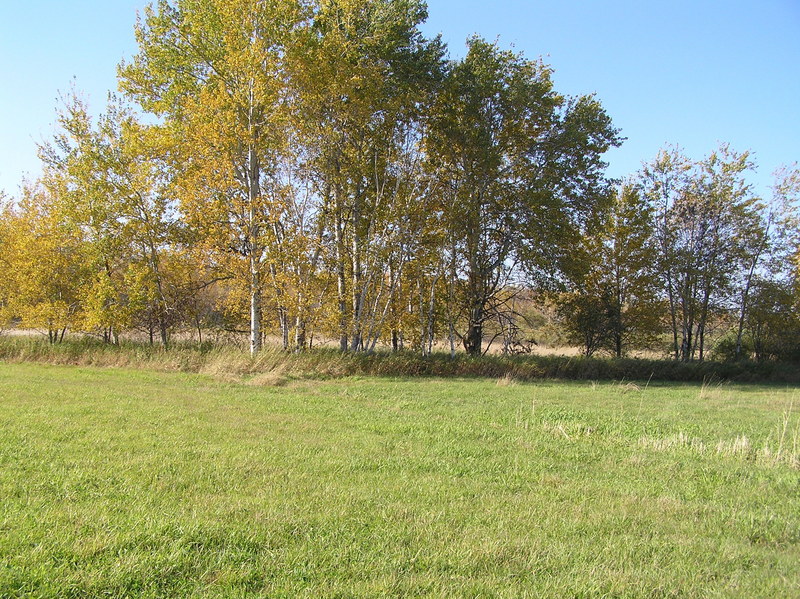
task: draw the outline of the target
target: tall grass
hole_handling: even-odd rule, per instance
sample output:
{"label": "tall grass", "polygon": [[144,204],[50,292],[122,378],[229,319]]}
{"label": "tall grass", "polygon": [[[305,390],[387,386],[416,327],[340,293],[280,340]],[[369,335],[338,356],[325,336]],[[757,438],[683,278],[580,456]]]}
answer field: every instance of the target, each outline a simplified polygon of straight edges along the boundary
{"label": "tall grass", "polygon": [[44,340],[22,337],[0,337],[0,361],[138,368],[211,374],[224,380],[252,379],[253,383],[280,384],[288,378],[331,378],[359,375],[404,376],[479,377],[502,380],[501,384],[542,379],[642,381],[648,380],[702,382],[701,395],[718,394],[726,381],[751,382],[800,383],[800,367],[789,364],[742,362],[733,363],[708,361],[691,363],[635,358],[612,359],[556,356],[495,356],[472,357],[461,354],[454,359],[444,352],[425,357],[412,352],[360,354],[342,353],[333,349],[321,348],[299,353],[286,352],[274,347],[265,349],[255,357],[234,346],[179,342],[166,349],[156,345],[129,341],[114,346],[91,338],[67,340],[62,344],[51,345]]}

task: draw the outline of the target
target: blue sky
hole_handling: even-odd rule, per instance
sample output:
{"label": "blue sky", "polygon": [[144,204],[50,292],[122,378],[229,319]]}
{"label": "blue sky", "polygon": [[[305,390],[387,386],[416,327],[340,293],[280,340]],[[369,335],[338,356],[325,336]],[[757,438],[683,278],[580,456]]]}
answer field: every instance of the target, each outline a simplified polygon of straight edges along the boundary
{"label": "blue sky", "polygon": [[[455,57],[463,54],[465,38],[475,33],[533,58],[541,56],[553,67],[556,90],[571,95],[595,92],[628,141],[607,155],[610,176],[621,177],[632,173],[666,144],[680,144],[691,158],[700,159],[722,142],[729,142],[735,150],[753,150],[760,170],[751,179],[759,192],[766,194],[776,167],[800,160],[800,0],[721,1],[573,0],[552,1],[526,0],[429,0],[429,19],[423,30],[430,35],[441,33]],[[73,81],[96,111],[103,108],[108,90],[114,90],[116,63],[136,52],[133,33],[136,11],[147,5],[145,0],[31,0],[24,2],[1,0],[0,15],[0,189],[15,194],[24,173],[37,175],[36,142],[51,137],[58,93],[69,89]]]}

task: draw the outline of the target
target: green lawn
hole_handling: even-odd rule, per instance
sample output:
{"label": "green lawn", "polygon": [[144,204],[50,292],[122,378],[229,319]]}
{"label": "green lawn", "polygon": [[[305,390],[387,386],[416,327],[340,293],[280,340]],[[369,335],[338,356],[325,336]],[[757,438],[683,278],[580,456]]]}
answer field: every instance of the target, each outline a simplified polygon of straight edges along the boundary
{"label": "green lawn", "polygon": [[200,375],[0,363],[0,597],[800,597],[800,392],[778,387],[563,383],[508,384],[504,381],[355,378],[323,382],[297,381],[273,388],[224,383]]}

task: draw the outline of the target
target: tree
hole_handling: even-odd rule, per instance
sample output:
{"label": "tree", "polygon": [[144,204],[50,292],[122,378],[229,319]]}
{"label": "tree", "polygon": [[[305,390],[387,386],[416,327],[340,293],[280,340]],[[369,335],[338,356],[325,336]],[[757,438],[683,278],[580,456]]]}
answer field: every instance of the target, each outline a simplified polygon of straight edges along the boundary
{"label": "tree", "polygon": [[798,245],[798,212],[797,202],[800,197],[800,172],[796,167],[791,169],[783,168],[776,172],[776,181],[773,187],[772,202],[756,202],[751,213],[749,226],[743,230],[743,262],[738,287],[740,291],[739,312],[735,351],[736,358],[743,357],[743,334],[749,308],[751,288],[756,280],[765,276],[773,280],[784,277],[791,272],[791,254]]}
{"label": "tree", "polygon": [[[745,318],[743,340],[752,350],[754,358],[758,361],[773,359],[800,361],[800,303],[798,299],[798,280],[773,280],[755,279],[752,283],[750,305]],[[741,357],[742,353],[740,349],[736,356]]]}
{"label": "tree", "polygon": [[419,151],[421,121],[439,77],[443,50],[439,40],[425,40],[417,27],[428,16],[424,3],[418,0],[330,0],[319,2],[298,54],[293,73],[298,100],[297,127],[320,205],[317,214],[326,240],[324,257],[335,277],[337,322],[335,331],[342,351],[372,350],[379,339],[401,287],[405,266],[414,254],[416,229],[427,204]]}
{"label": "tree", "polygon": [[19,319],[24,326],[45,331],[51,344],[61,342],[68,328],[82,317],[81,290],[92,274],[86,267],[86,246],[79,231],[63,219],[57,200],[42,185],[30,184],[23,187],[21,199],[16,207],[7,206],[3,214],[2,245],[3,278],[0,289],[5,288],[4,311],[7,319]]}
{"label": "tree", "polygon": [[593,284],[608,287],[611,298],[610,314],[611,318],[611,350],[615,356],[620,357],[631,347],[647,347],[661,330],[661,305],[657,298],[657,275],[654,267],[656,255],[653,238],[652,211],[643,197],[633,185],[626,184],[619,188],[605,220],[603,229],[595,239],[596,255],[602,266],[596,273]]}
{"label": "tree", "polygon": [[557,273],[572,241],[576,239],[580,225],[603,196],[602,153],[621,142],[598,101],[590,96],[568,99],[554,92],[548,68],[540,61],[530,61],[476,37],[469,40],[466,58],[450,65],[447,81],[434,107],[426,149],[443,198],[441,216],[448,232],[451,282],[458,287],[467,330],[461,335],[465,349],[471,356],[482,353],[483,326],[492,315],[489,306],[501,288],[513,281],[521,266],[532,276]]}
{"label": "tree", "polygon": [[283,236],[280,227],[285,206],[280,176],[281,159],[287,151],[284,130],[287,123],[286,55],[294,33],[306,17],[302,3],[292,0],[175,0],[160,0],[155,7],[149,6],[136,29],[139,51],[130,64],[122,64],[119,71],[122,90],[163,121],[162,132],[171,139],[174,174],[174,187],[187,222],[203,231],[204,244],[228,269],[229,274],[246,280],[250,307],[250,351],[255,354],[262,346],[263,291],[268,273],[277,273]]}
{"label": "tree", "polygon": [[662,306],[658,300],[658,291],[652,209],[634,184],[628,181],[618,188],[610,205],[593,220],[576,250],[570,271],[572,292],[561,299],[561,312],[572,335],[584,348],[584,352],[588,355],[599,349],[606,349],[619,358],[630,349],[650,346],[661,329],[661,315]]}
{"label": "tree", "polygon": [[724,145],[700,162],[692,163],[676,149],[662,150],[654,162],[643,170],[643,187],[656,212],[656,234],[659,250],[659,265],[669,305],[673,342],[672,352],[675,358],[685,361],[704,358],[706,334],[713,315],[726,315],[735,296],[735,280],[748,256],[746,239],[757,217],[758,201],[744,178],[753,167],[748,153],[738,153]]}
{"label": "tree", "polygon": [[11,305],[13,300],[14,286],[13,279],[15,264],[12,254],[15,232],[15,215],[11,201],[4,192],[0,190],[0,331],[12,322],[14,316]]}
{"label": "tree", "polygon": [[146,311],[151,315],[159,331],[162,344],[167,346],[171,312],[175,299],[167,288],[163,257],[175,236],[174,206],[165,193],[162,163],[151,129],[140,124],[128,110],[113,100],[95,126],[85,103],[74,94],[58,112],[59,131],[51,142],[40,146],[40,154],[45,166],[44,184],[57,201],[63,218],[81,232],[89,252],[87,257],[94,274],[83,292],[84,329],[102,329],[106,340],[115,339],[120,330],[131,327],[139,311]]}
{"label": "tree", "polygon": [[611,332],[613,327],[612,298],[608,289],[602,289],[597,293],[589,293],[578,291],[562,293],[558,298],[557,302],[559,315],[567,332],[569,341],[580,347],[583,355],[590,357],[598,351],[608,346],[611,340]]}

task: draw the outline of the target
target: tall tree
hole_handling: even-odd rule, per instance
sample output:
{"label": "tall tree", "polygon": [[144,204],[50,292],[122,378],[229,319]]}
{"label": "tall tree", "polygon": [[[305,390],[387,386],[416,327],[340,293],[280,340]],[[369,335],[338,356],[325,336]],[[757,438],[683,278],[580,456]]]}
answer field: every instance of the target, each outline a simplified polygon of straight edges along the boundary
{"label": "tall tree", "polygon": [[82,232],[92,254],[91,262],[96,275],[86,293],[84,308],[87,328],[102,328],[107,338],[117,335],[121,328],[129,326],[137,311],[145,310],[151,313],[163,345],[168,343],[170,312],[176,299],[167,287],[163,256],[174,239],[175,227],[174,205],[165,195],[163,171],[158,150],[153,147],[151,131],[136,120],[130,111],[115,101],[110,102],[106,113],[93,123],[85,103],[73,94],[58,112],[60,128],[53,141],[40,146],[40,154],[45,166],[44,182],[53,196],[59,199],[63,216]]}
{"label": "tall tree", "polygon": [[677,147],[661,149],[654,161],[644,167],[641,176],[643,189],[653,207],[656,217],[655,228],[658,251],[658,267],[662,277],[662,287],[666,293],[669,309],[669,320],[672,336],[671,353],[676,360],[680,358],[678,284],[674,265],[678,260],[676,228],[672,218],[672,208],[684,195],[688,194],[691,164]]}
{"label": "tall tree", "polygon": [[126,300],[125,278],[130,250],[122,199],[114,192],[113,183],[107,176],[107,132],[94,127],[86,104],[76,93],[66,98],[57,115],[59,129],[52,140],[41,145],[38,151],[44,167],[42,182],[49,200],[50,214],[57,215],[60,226],[74,230],[84,244],[84,259],[91,275],[81,286],[82,328],[93,331],[100,330],[106,342],[118,339],[119,332],[129,324],[130,314]]}
{"label": "tall tree", "polygon": [[749,214],[749,226],[743,227],[742,236],[742,262],[737,284],[739,292],[738,321],[735,350],[735,358],[743,357],[742,345],[745,322],[750,305],[750,292],[757,279],[776,279],[791,278],[791,254],[797,248],[800,230],[798,216],[800,193],[800,171],[795,168],[782,168],[776,172],[771,201],[765,202],[760,200],[755,202]]}
{"label": "tall tree", "polygon": [[80,230],[64,219],[59,198],[55,197],[42,185],[35,183],[26,185],[16,206],[7,207],[3,215],[1,260],[3,267],[0,289],[5,288],[6,294],[2,299],[6,317],[20,320],[24,327],[43,330],[52,344],[62,341],[67,329],[82,320],[82,292],[93,273],[87,266],[90,256]]}
{"label": "tall tree", "polygon": [[319,2],[295,64],[294,81],[299,99],[298,126],[320,202],[318,214],[328,239],[326,258],[335,273],[338,320],[336,333],[342,350],[371,350],[382,332],[400,285],[400,280],[412,246],[414,215],[424,211],[425,185],[420,179],[419,139],[421,117],[435,87],[441,67],[442,48],[439,40],[425,40],[418,28],[428,14],[421,0],[324,0]]}
{"label": "tall tree", "polygon": [[461,335],[465,349],[471,355],[481,354],[484,323],[492,316],[489,305],[504,285],[511,281],[519,266],[536,275],[557,271],[571,241],[576,239],[582,221],[593,211],[606,184],[602,176],[602,153],[621,141],[598,101],[590,96],[568,99],[553,91],[549,68],[539,61],[531,61],[476,37],[469,40],[466,58],[451,65],[448,80],[436,103],[426,149],[445,198],[442,214],[450,234],[451,276],[461,288],[462,306],[466,316],[466,332]]}
{"label": "tall tree", "polygon": [[9,310],[13,287],[11,276],[11,271],[13,267],[10,250],[14,232],[14,215],[10,200],[2,190],[0,190],[0,331],[11,321],[13,316]]}
{"label": "tall tree", "polygon": [[643,186],[656,211],[656,228],[659,247],[659,261],[670,307],[674,358],[686,361],[704,358],[706,335],[713,316],[726,313],[735,301],[735,279],[747,257],[747,241],[757,215],[759,204],[746,180],[746,175],[753,167],[748,153],[738,153],[723,145],[700,162],[692,163],[676,149],[660,152],[656,160],[643,170]]}
{"label": "tall tree", "polygon": [[745,317],[743,340],[748,346],[757,361],[772,359],[800,362],[800,298],[797,278],[788,279],[766,279],[756,278],[752,281],[750,303]]}
{"label": "tall tree", "polygon": [[155,6],[149,5],[135,30],[140,50],[131,63],[120,65],[120,87],[163,122],[163,132],[172,139],[176,188],[187,222],[202,229],[207,246],[224,262],[234,259],[231,274],[247,280],[250,309],[250,351],[255,354],[262,346],[263,291],[267,274],[276,270],[281,240],[280,223],[284,207],[279,172],[288,137],[282,133],[287,122],[286,71],[287,48],[295,31],[305,18],[304,7],[296,0],[159,0]]}
{"label": "tall tree", "polygon": [[656,255],[653,234],[652,210],[637,188],[628,182],[618,189],[596,242],[596,255],[603,266],[596,272],[594,280],[610,290],[611,300],[611,350],[615,356],[620,357],[631,347],[645,347],[652,342],[661,329],[660,315],[662,306],[657,299],[657,276],[655,268]]}

